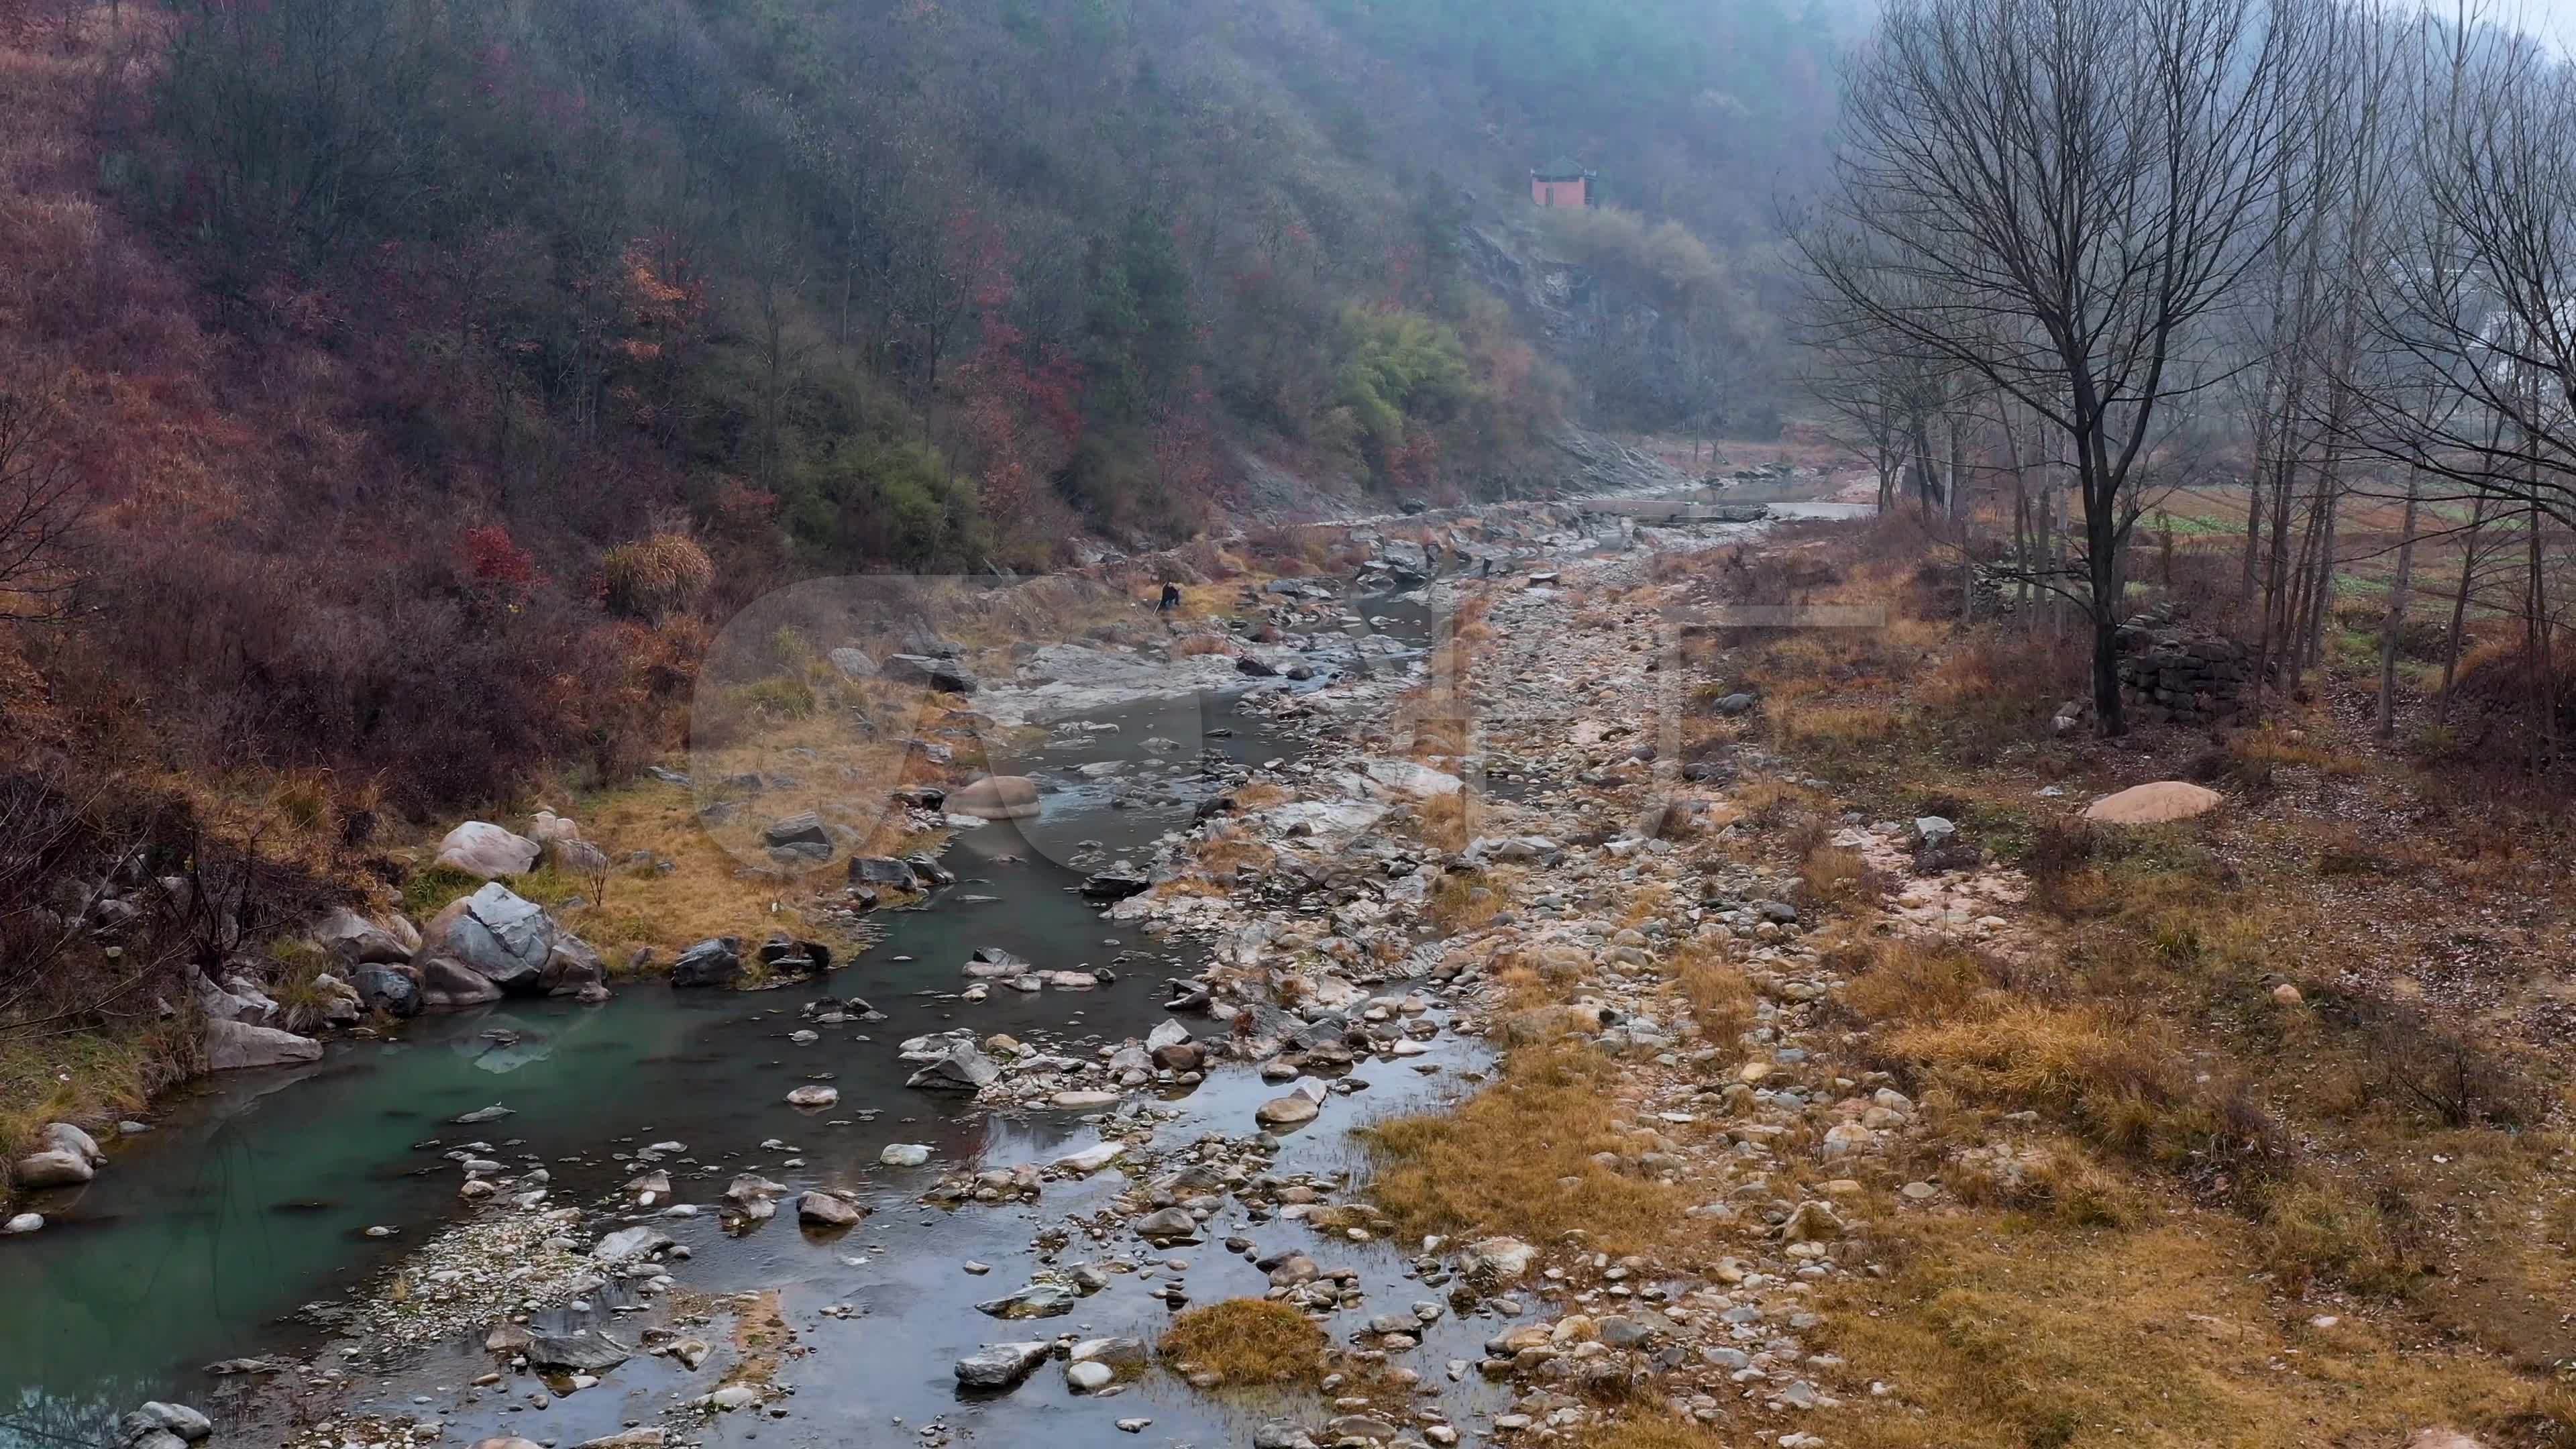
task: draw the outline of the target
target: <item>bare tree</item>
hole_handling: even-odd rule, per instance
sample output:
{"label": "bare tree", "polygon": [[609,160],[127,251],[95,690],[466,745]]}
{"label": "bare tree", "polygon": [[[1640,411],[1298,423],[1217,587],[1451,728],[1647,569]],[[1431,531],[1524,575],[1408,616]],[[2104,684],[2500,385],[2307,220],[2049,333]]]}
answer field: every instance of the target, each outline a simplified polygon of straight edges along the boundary
{"label": "bare tree", "polygon": [[2417,27],[2409,213],[2370,265],[2369,354],[2356,360],[2394,381],[2355,389],[2354,443],[2404,467],[2410,522],[2420,509],[2470,503],[2469,544],[2454,604],[2444,677],[2446,708],[2483,528],[2515,530],[2525,556],[2519,583],[2535,764],[2551,761],[2559,748],[2552,617],[2544,555],[2550,529],[2576,521],[2576,260],[2568,254],[2576,225],[2576,71],[2540,41],[2490,25],[2466,10],[2449,22],[2426,20]]}
{"label": "bare tree", "polygon": [[67,606],[77,577],[72,548],[85,517],[87,500],[71,461],[69,416],[59,396],[47,390],[0,388],[0,620],[33,621],[58,618]]}
{"label": "bare tree", "polygon": [[1831,433],[1837,442],[1870,460],[1877,486],[1877,508],[1882,515],[1894,509],[1900,483],[1917,453],[1917,438],[1932,402],[1931,370],[1920,351],[1908,348],[1903,339],[1875,333],[1867,318],[1819,306],[1806,318],[1808,351],[1815,364],[1801,380],[1804,389],[1836,418]]}
{"label": "bare tree", "polygon": [[2318,51],[2309,0],[1895,0],[1853,71],[1833,189],[1798,244],[1814,289],[1892,336],[1951,362],[2035,413],[2065,438],[2083,509],[2085,601],[2094,632],[2093,693],[2104,732],[2123,729],[2116,663],[2122,544],[2141,511],[2142,468],[2167,406],[2224,378],[2205,345],[2209,324],[2302,203],[2300,100],[2312,82]]}
{"label": "bare tree", "polygon": [[2445,52],[2420,114],[2413,169],[2422,213],[2379,258],[2372,339],[2399,373],[2429,381],[2448,402],[2425,409],[2420,391],[2380,390],[2356,435],[2377,452],[2428,474],[2426,500],[2486,500],[2539,511],[2563,523],[2576,521],[2576,247],[2576,75],[2538,40],[2464,20],[2455,27],[2427,28],[2428,43]]}

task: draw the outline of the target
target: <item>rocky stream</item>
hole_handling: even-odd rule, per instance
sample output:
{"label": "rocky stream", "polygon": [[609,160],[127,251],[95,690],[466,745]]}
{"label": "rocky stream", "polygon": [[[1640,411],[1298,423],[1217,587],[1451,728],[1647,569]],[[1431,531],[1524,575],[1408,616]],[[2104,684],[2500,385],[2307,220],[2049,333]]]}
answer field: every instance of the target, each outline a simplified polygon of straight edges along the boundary
{"label": "rocky stream", "polygon": [[[1803,1347],[1807,1290],[1856,1261],[1831,1194],[1783,1196],[1763,1170],[1775,1140],[1824,1127],[1828,1158],[1906,1128],[1910,1102],[1812,1061],[1800,1025],[1832,981],[1800,941],[1786,883],[1746,867],[1715,875],[1666,839],[1669,815],[1723,811],[1724,775],[1683,771],[1657,733],[1678,692],[1650,605],[1577,629],[1575,594],[1637,586],[1653,553],[1751,537],[1759,523],[1695,520],[1666,529],[1559,505],[1493,509],[1450,555],[1390,541],[1356,578],[1296,581],[1246,596],[1289,631],[1251,664],[1043,656],[1043,668],[981,690],[977,711],[1046,731],[1019,766],[1037,786],[972,820],[829,969],[762,990],[687,989],[653,978],[414,1017],[393,1040],[331,1040],[310,1060],[225,1074],[116,1145],[88,1184],[32,1195],[42,1228],[0,1244],[0,1445],[246,1443],[361,1449],[497,1440],[604,1449],[666,1444],[1413,1444],[1558,1440],[1591,1421],[1595,1380],[1650,1381],[1679,1413],[1765,1418],[1764,1440],[1796,1447],[1844,1374]],[[1709,1184],[1702,1215],[1759,1243],[1708,1276],[1498,1239],[1394,1241],[1364,1197],[1370,1162],[1352,1127],[1453,1102],[1485,1078],[1502,1041],[1577,1038],[1628,1061],[1641,1175]],[[1321,1393],[1237,1389],[1155,1347],[1183,1306],[1265,1295],[1306,1311],[1338,1346]],[[1721,1084],[1655,964],[1686,939],[1723,943],[1758,986],[1754,1060]],[[1475,703],[1467,752],[1429,764],[1393,721],[1462,599],[1480,595],[1498,645],[1449,686]],[[1506,896],[1470,930],[1435,926],[1430,903],[1443,874],[1473,871]],[[1933,928],[1986,931],[1985,882],[1959,879],[1904,906]],[[1494,987],[1503,958],[1542,961],[1570,1004],[1507,1013]],[[1397,827],[1450,796],[1468,796],[1475,838],[1444,851]],[[1892,856],[1905,832],[1854,822],[1852,844]],[[1674,906],[1640,920],[1622,904],[1647,889]]]}

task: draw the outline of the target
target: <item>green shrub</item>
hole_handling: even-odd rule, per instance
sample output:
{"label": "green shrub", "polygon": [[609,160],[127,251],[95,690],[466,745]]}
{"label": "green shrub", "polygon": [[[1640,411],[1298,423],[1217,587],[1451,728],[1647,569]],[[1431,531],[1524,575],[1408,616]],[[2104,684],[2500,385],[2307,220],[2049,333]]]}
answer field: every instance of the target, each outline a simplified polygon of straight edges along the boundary
{"label": "green shrub", "polygon": [[479,877],[451,866],[434,864],[413,873],[405,883],[402,895],[403,909],[416,921],[425,922],[447,905],[479,889],[485,882]]}
{"label": "green shrub", "polygon": [[818,697],[812,685],[802,677],[782,675],[769,677],[731,691],[731,700],[741,711],[775,720],[798,720],[811,717],[818,707]]}
{"label": "green shrub", "polygon": [[1382,481],[1390,481],[1395,457],[1415,436],[1420,426],[1447,420],[1474,392],[1462,342],[1451,327],[1410,311],[1352,305],[1343,314],[1341,360],[1335,372],[1338,401],[1350,409],[1364,440],[1368,460]]}

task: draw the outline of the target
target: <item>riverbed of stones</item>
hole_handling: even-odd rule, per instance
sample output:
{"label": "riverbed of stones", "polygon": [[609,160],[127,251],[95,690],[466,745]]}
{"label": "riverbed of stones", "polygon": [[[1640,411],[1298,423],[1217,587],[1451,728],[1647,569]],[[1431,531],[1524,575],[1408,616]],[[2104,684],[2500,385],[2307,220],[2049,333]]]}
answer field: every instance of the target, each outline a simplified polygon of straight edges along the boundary
{"label": "riverbed of stones", "polygon": [[[1563,561],[1496,585],[1488,622],[1516,646],[1479,660],[1468,687],[1481,706],[1472,756],[1423,763],[1387,730],[1389,708],[1423,671],[1356,678],[1345,688],[1260,696],[1316,741],[1302,761],[1248,772],[1263,804],[1215,809],[1154,848],[1150,887],[1104,913],[1122,932],[1210,937],[1209,968],[1169,982],[1171,1019],[1140,1040],[1025,1040],[960,1030],[900,1043],[924,1090],[970,1091],[996,1110],[1075,1109],[1094,1114],[1100,1142],[1045,1163],[965,1166],[941,1175],[919,1201],[955,1208],[1043,1202],[1054,1185],[1113,1172],[1116,1189],[1036,1231],[1030,1280],[976,1304],[1002,1326],[1054,1318],[1119,1277],[1148,1275],[1171,1307],[1190,1301],[1177,1253],[1217,1246],[1255,1261],[1276,1297],[1326,1322],[1336,1344],[1316,1412],[1262,1424],[1261,1445],[1550,1442],[1579,1435],[1638,1390],[1699,1421],[1746,1428],[1790,1449],[1821,1442],[1831,1412],[1852,1394],[1896,1392],[1813,1347],[1820,1285],[1870,1271],[1871,1167],[1912,1128],[1914,1106],[1882,1078],[1836,1067],[1817,1014],[1839,981],[1810,944],[1786,874],[1730,849],[1722,777],[1671,769],[1646,726],[1676,693],[1658,671],[1644,559],[1579,557],[1588,539],[1556,538]],[[686,1253],[652,1225],[663,1214],[706,1211],[753,1223],[785,1208],[810,1227],[847,1228],[884,1203],[850,1191],[791,1192],[755,1166],[701,1162],[676,1142],[610,1153],[638,1170],[612,1201],[568,1208],[549,1201],[546,1166],[480,1138],[423,1145],[455,1159],[476,1213],[405,1264],[403,1302],[356,1309],[353,1358],[479,1329],[497,1367],[473,1388],[529,1398],[579,1390],[634,1352],[703,1356],[728,1306],[697,1301],[680,1282]],[[1636,1147],[1606,1166],[1691,1187],[1713,1248],[1673,1263],[1493,1237],[1399,1245],[1352,1174],[1276,1171],[1281,1133],[1334,1129],[1335,1103],[1457,1033],[1506,1044],[1574,1039],[1623,1061],[1619,1106]],[[1002,1335],[954,1367],[964,1391],[1003,1394],[1052,1363],[1076,1392],[1112,1397],[1155,1353],[1137,1338]],[[1722,951],[1756,992],[1754,1024],[1739,1040],[1706,1040],[1662,968],[1685,944]],[[2017,887],[1972,870],[1908,885],[1895,928],[1993,934]],[[593,1444],[603,1449],[689,1438],[709,1413],[789,1411],[766,1367]],[[1171,1142],[1180,1098],[1215,1072],[1248,1069],[1278,1086],[1238,1127]],[[1480,785],[1496,761],[1530,788],[1476,800],[1476,838],[1456,852],[1430,848],[1411,827],[1424,804]],[[1430,927],[1432,886],[1456,870],[1503,898],[1487,924],[1451,935]],[[382,1415],[316,1423],[303,1443],[387,1445],[435,1437],[435,1427]],[[1894,871],[1920,858],[1915,827],[1850,821],[1844,842]],[[1495,978],[1511,961],[1537,962],[1560,1001],[1506,1011]],[[1441,1321],[1487,1323],[1467,1352],[1416,1362]],[[961,962],[961,992],[1022,978],[1027,962]],[[570,1302],[594,1310],[595,1330],[541,1335],[529,1322]],[[1450,1408],[1457,1385],[1505,1386],[1501,1410]],[[866,1006],[827,998],[804,1006],[803,1019],[837,1027]],[[1250,836],[1270,854],[1257,871],[1214,859]],[[887,1167],[924,1165],[927,1147],[889,1144]],[[1295,1223],[1315,1246],[1283,1251],[1275,1230]],[[1943,1189],[1911,1182],[1893,1201],[1920,1205]],[[1375,1243],[1361,1266],[1331,1260],[1334,1249]],[[793,1147],[771,1141],[775,1171],[794,1172]],[[1195,1365],[1162,1368],[1218,1389]]]}
{"label": "riverbed of stones", "polygon": [[[1728,819],[1726,779],[1765,762],[1747,748],[1717,769],[1683,769],[1655,728],[1693,684],[1658,677],[1656,594],[1633,551],[1497,588],[1485,622],[1506,646],[1483,652],[1459,693],[1478,702],[1474,743],[1445,780],[1405,777],[1412,794],[1435,795],[1508,774],[1551,784],[1474,801],[1474,839],[1456,852],[1433,851],[1401,830],[1381,831],[1393,772],[1370,768],[1370,751],[1394,747],[1379,716],[1348,716],[1253,825],[1276,859],[1261,874],[1302,884],[1284,900],[1190,863],[1220,838],[1241,844],[1240,820],[1171,843],[1155,867],[1165,886],[1113,909],[1119,919],[1224,931],[1202,990],[1242,1036],[1311,1040],[1277,1006],[1295,1000],[1303,1020],[1359,1007],[1381,1030],[1403,1018],[1385,983],[1419,981],[1442,995],[1455,1023],[1502,1046],[1578,1041],[1622,1061],[1617,1106],[1631,1147],[1601,1165],[1690,1189],[1705,1239],[1676,1261],[1588,1252],[1581,1243],[1426,1242],[1420,1268],[1458,1283],[1452,1303],[1470,1313],[1507,1299],[1513,1317],[1474,1359],[1423,1366],[1426,1397],[1408,1413],[1321,1417],[1262,1437],[1270,1445],[1561,1441],[1588,1433],[1616,1402],[1648,1402],[1791,1449],[1828,1442],[1832,1413],[1855,1396],[1902,1392],[1817,1347],[1821,1290],[1845,1274],[1873,1274],[1872,1213],[1937,1209],[1946,1190],[1933,1181],[1893,1183],[1887,1163],[1914,1129],[1917,1109],[1884,1075],[1839,1065],[1822,1010],[1841,980],[1812,943],[1788,862],[1766,860]],[[2005,934],[2022,883],[1957,845],[1950,823],[1848,820],[1837,841],[1902,885],[1875,929],[1991,940]],[[1731,962],[1754,993],[1753,1025],[1738,1038],[1711,1039],[1671,984],[1667,963],[1686,946]],[[1445,936],[1425,929],[1429,885],[1444,871],[1473,872],[1490,924]],[[1472,1376],[1511,1387],[1509,1406],[1479,1419],[1450,1413],[1436,1390]],[[1505,963],[1534,964],[1557,1000],[1506,1010],[1495,980]]]}

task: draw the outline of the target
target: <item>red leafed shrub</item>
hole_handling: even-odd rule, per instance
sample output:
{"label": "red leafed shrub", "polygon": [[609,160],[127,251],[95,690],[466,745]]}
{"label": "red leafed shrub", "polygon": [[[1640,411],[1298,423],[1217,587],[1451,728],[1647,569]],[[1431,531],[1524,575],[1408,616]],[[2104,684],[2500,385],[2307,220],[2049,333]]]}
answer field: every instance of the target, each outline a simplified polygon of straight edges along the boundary
{"label": "red leafed shrub", "polygon": [[463,533],[457,546],[464,571],[477,582],[495,585],[523,593],[537,580],[533,559],[513,538],[505,526],[493,524],[470,528]]}

